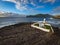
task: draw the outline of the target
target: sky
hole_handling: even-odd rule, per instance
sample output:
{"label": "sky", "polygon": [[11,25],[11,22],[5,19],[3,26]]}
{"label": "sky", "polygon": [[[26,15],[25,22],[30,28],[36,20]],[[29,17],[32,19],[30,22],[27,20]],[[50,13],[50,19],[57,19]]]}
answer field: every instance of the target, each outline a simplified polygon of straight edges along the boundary
{"label": "sky", "polygon": [[54,14],[52,15],[56,14],[60,14],[60,0],[0,0],[0,11],[3,12],[9,12],[21,14],[28,15],[41,14]]}

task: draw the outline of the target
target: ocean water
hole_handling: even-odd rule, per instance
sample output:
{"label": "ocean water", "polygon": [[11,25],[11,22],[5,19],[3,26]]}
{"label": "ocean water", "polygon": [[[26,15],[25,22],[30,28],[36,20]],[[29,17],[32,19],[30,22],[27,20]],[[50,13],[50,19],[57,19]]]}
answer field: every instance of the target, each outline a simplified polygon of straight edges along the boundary
{"label": "ocean water", "polygon": [[[18,23],[27,22],[32,22],[43,21],[44,18],[32,18],[20,17],[0,17],[0,28],[5,27],[3,26],[13,25]],[[55,25],[56,27],[56,25],[60,27],[60,19],[54,19],[46,18],[46,22],[47,21],[53,25]]]}

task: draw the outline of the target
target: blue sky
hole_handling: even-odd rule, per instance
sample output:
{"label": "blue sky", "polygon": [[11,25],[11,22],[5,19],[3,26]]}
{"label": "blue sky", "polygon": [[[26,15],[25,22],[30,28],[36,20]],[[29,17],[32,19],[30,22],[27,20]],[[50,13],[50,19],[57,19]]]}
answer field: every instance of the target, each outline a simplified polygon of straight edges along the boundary
{"label": "blue sky", "polygon": [[34,14],[32,15],[37,14],[43,13],[41,14],[60,14],[60,0],[0,0],[0,11],[3,12],[3,11],[6,12],[11,12],[21,14],[29,15]]}

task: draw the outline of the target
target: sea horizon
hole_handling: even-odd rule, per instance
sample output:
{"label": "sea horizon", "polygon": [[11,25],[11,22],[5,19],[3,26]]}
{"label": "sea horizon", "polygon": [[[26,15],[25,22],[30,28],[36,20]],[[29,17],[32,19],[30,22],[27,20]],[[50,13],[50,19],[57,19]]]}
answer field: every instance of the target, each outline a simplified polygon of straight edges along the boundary
{"label": "sea horizon", "polygon": [[[23,23],[23,22],[38,22],[38,21],[43,21],[44,18],[37,18],[35,17],[34,19],[32,16],[31,18],[27,18],[27,17],[0,17],[0,29],[1,27],[9,26],[9,25],[14,25],[14,24]],[[58,24],[60,21],[59,19],[50,19],[50,18],[46,18],[46,21],[50,22],[50,23],[54,23],[55,22],[55,24]],[[51,22],[52,21],[52,22]],[[56,23],[57,22],[57,23]]]}

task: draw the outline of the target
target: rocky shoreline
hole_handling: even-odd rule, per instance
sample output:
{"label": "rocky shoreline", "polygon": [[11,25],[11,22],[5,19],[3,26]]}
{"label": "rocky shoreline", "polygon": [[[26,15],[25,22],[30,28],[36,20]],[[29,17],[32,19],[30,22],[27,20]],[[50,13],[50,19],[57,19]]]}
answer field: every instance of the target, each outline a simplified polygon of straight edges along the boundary
{"label": "rocky shoreline", "polygon": [[32,23],[19,23],[21,24],[17,24],[9,26],[4,27],[0,29],[0,45],[60,45],[60,30],[57,28],[53,27],[55,31],[55,33],[54,34],[50,33],[47,33],[32,27],[31,26]]}

